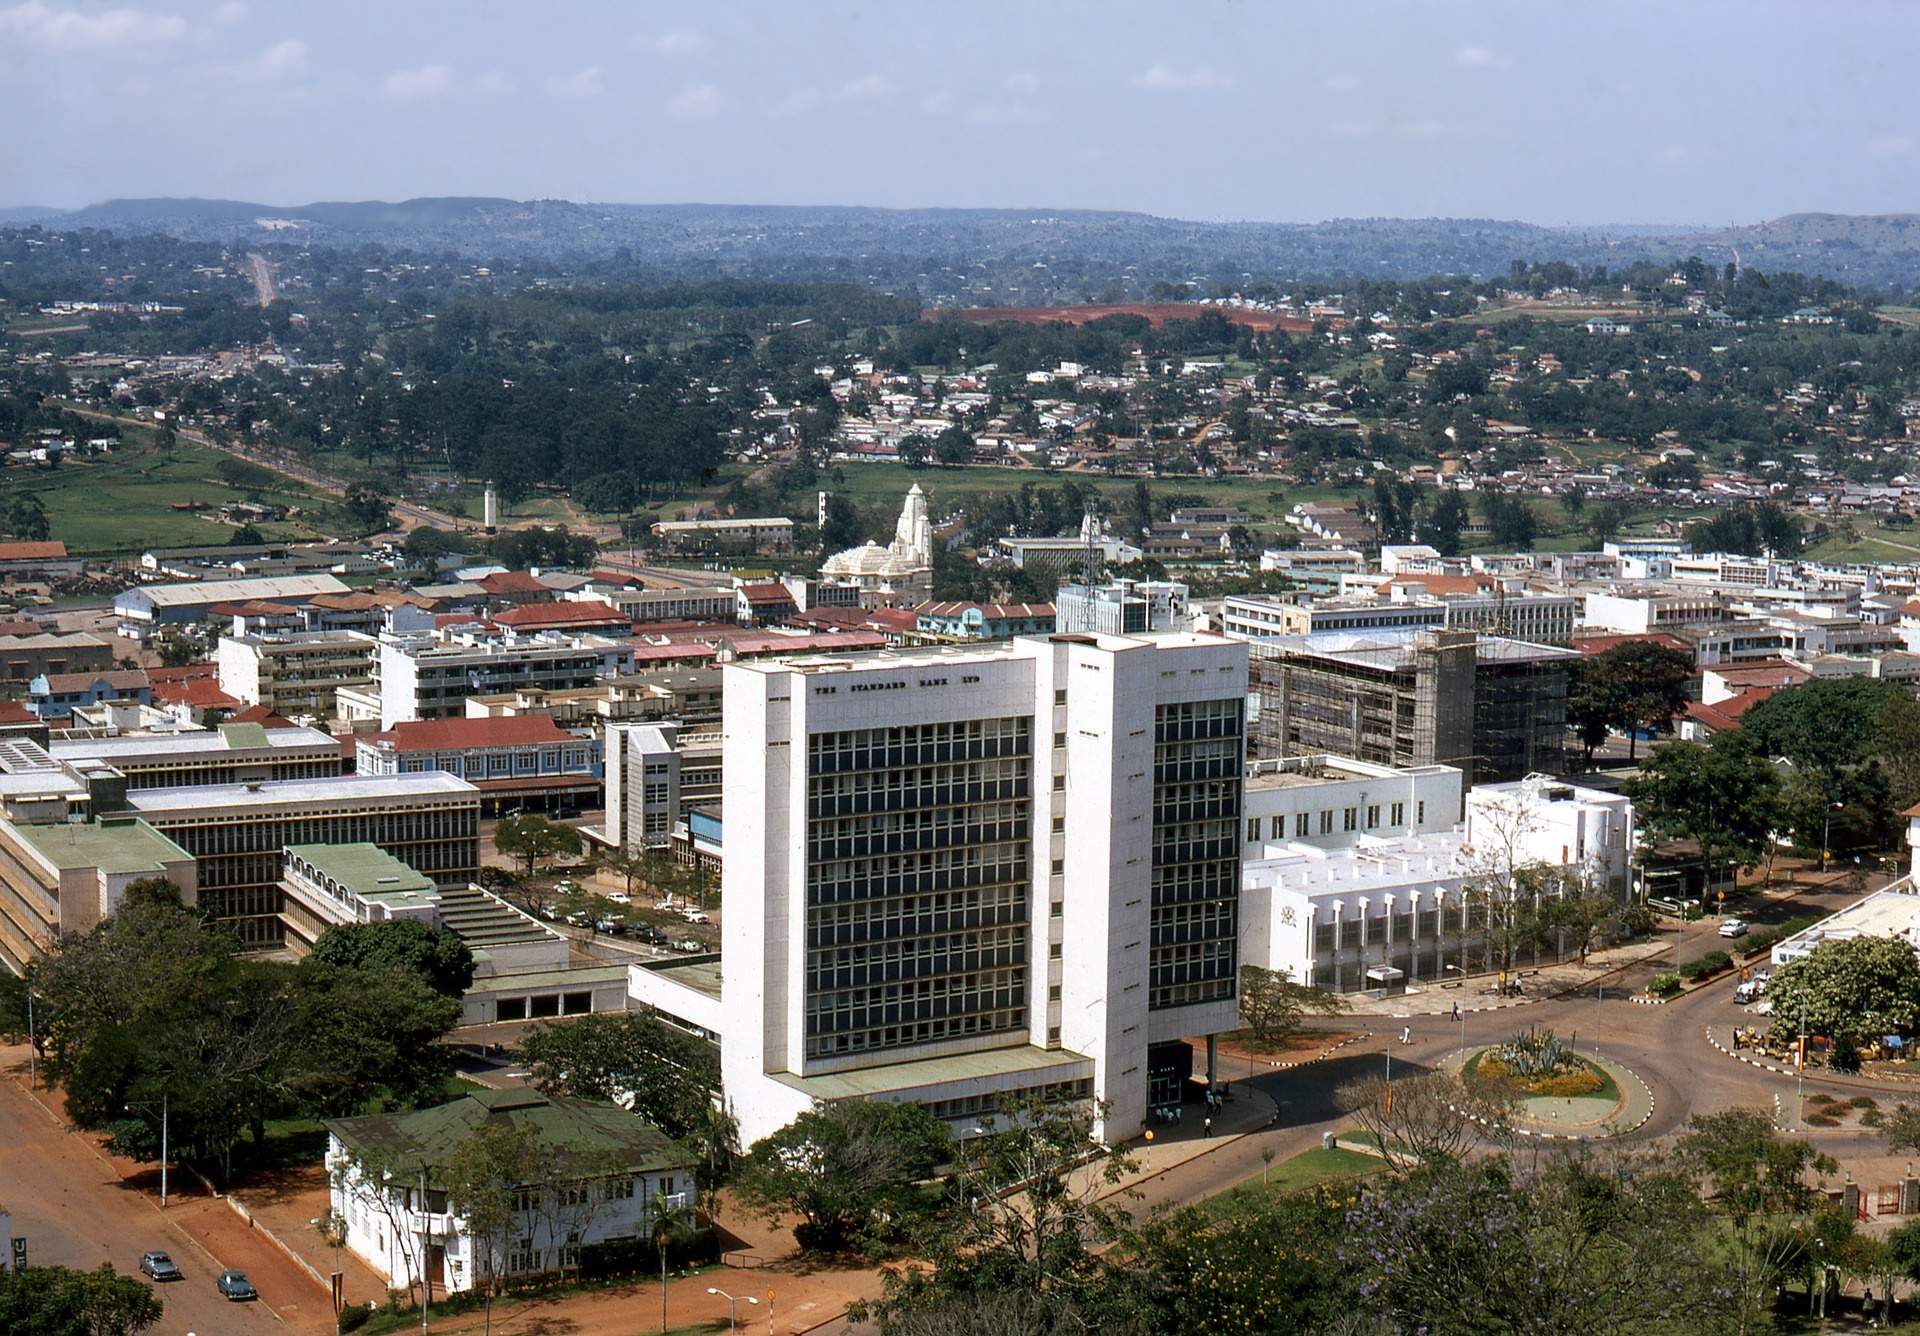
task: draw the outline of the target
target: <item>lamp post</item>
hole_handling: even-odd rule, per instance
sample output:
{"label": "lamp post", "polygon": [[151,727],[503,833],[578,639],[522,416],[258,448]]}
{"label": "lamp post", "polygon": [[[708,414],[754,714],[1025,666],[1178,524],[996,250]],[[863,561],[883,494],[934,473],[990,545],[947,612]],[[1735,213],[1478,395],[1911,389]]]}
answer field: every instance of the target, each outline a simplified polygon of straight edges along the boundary
{"label": "lamp post", "polygon": [[1821,870],[1823,874],[1829,870],[1830,856],[1830,833],[1832,813],[1845,807],[1841,802],[1832,802],[1826,806],[1823,823],[1823,836],[1821,850]]}
{"label": "lamp post", "polygon": [[347,1234],[348,1222],[342,1213],[330,1207],[325,1216],[310,1219],[310,1224],[333,1249],[334,1262],[331,1280],[333,1306],[336,1314],[336,1332],[338,1336],[343,1293],[342,1288],[342,1273],[340,1269],[340,1250]]}
{"label": "lamp post", "polygon": [[729,1304],[729,1330],[731,1334],[737,1332],[737,1326],[735,1316],[737,1302],[742,1299],[751,1305],[758,1305],[759,1299],[755,1296],[734,1296],[714,1287],[708,1287],[707,1292],[711,1295],[715,1295],[726,1299]]}
{"label": "lamp post", "polygon": [[[161,1176],[160,1203],[162,1210],[166,1209],[168,1201],[169,1131],[169,1114],[167,1093],[163,1091],[160,1102],[161,1116],[161,1133],[160,1156]],[[126,1100],[126,1105],[152,1110],[152,1101]]]}

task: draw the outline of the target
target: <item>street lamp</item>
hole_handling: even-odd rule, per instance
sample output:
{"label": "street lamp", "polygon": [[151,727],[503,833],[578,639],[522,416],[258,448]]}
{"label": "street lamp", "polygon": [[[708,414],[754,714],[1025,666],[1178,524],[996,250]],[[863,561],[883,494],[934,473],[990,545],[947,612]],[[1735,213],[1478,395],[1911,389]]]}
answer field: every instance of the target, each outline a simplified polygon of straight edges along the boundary
{"label": "street lamp", "polygon": [[1823,827],[1823,835],[1821,851],[1821,870],[1824,874],[1829,869],[1830,835],[1832,812],[1844,809],[1844,804],[1840,802],[1832,802],[1827,805],[1824,816]]}
{"label": "street lamp", "polygon": [[[160,1203],[162,1210],[166,1208],[168,1201],[169,1125],[168,1108],[168,1096],[164,1091],[160,1103],[162,1119],[160,1153],[161,1177]],[[152,1110],[152,1101],[124,1100],[128,1106]]]}
{"label": "street lamp", "polygon": [[714,1287],[709,1286],[707,1292],[711,1295],[715,1295],[726,1299],[729,1303],[729,1332],[737,1332],[737,1326],[735,1318],[735,1311],[737,1303],[742,1298],[751,1305],[758,1305],[759,1299],[755,1296],[734,1296]]}

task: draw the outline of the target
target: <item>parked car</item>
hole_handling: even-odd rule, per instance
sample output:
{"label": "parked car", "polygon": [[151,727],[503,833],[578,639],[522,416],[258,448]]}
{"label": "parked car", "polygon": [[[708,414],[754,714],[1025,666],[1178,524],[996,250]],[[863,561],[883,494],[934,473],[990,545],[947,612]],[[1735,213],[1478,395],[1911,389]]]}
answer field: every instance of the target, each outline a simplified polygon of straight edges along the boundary
{"label": "parked car", "polygon": [[156,1281],[164,1282],[182,1279],[182,1273],[166,1251],[148,1251],[141,1256],[139,1270]]}
{"label": "parked car", "polygon": [[1726,938],[1737,938],[1746,935],[1749,930],[1749,926],[1744,920],[1737,918],[1730,918],[1723,922],[1719,929],[1719,936]]}
{"label": "parked car", "polygon": [[1736,1002],[1743,1005],[1756,1001],[1762,996],[1765,990],[1765,982],[1757,979],[1749,979],[1738,984],[1735,990],[1734,997]]}
{"label": "parked car", "polygon": [[690,924],[711,924],[711,919],[706,913],[696,908],[687,908],[681,912]]}
{"label": "parked car", "polygon": [[230,1301],[246,1301],[258,1299],[257,1292],[243,1272],[237,1271],[225,1271],[220,1274],[216,1283],[221,1293]]}

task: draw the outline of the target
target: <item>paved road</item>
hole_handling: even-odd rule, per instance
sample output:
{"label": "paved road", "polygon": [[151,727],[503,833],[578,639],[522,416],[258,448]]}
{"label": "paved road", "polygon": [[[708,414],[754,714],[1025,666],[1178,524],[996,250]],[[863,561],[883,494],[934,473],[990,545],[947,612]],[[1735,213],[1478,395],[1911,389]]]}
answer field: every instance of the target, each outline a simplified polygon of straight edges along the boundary
{"label": "paved road", "polygon": [[[91,1270],[109,1261],[122,1273],[135,1273],[143,1251],[167,1250],[183,1271],[185,1279],[158,1288],[166,1309],[155,1336],[308,1332],[331,1332],[333,1319],[325,1292],[224,1205],[192,1188],[183,1174],[172,1175],[170,1207],[163,1215],[157,1201],[158,1171],[144,1166],[123,1178],[121,1165],[98,1154],[88,1139],[69,1133],[48,1109],[26,1092],[18,1073],[0,1074],[0,1179],[15,1234],[29,1240],[29,1262]],[[213,1277],[226,1268],[245,1270],[264,1296],[259,1303],[230,1303],[215,1290]],[[24,1050],[0,1050],[9,1068]]]}

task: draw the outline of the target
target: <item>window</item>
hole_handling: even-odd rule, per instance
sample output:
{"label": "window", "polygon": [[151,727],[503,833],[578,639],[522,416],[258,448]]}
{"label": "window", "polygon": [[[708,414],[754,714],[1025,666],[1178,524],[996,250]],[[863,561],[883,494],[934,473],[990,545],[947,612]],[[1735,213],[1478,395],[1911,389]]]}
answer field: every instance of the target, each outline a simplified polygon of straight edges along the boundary
{"label": "window", "polygon": [[1052,818],[1051,823],[1051,831],[1054,833],[1064,833],[1065,819],[1063,815],[1057,815]]}
{"label": "window", "polygon": [[1062,774],[1052,776],[1052,789],[1056,792],[1063,792],[1066,786],[1066,777]]}
{"label": "window", "polygon": [[1049,1028],[1047,1034],[1048,1046],[1058,1048],[1061,1042],[1061,1027],[1055,1026]]}
{"label": "window", "polygon": [[1051,875],[1059,876],[1064,874],[1064,859],[1052,859],[1050,867]]}
{"label": "window", "polygon": [[496,1019],[500,1021],[514,1021],[526,1019],[526,998],[503,998],[496,1003]]}
{"label": "window", "polygon": [[1057,1001],[1061,1000],[1062,994],[1062,985],[1055,984],[1049,986],[1048,996],[1050,1001]]}
{"label": "window", "polygon": [[1260,841],[1262,823],[1260,818],[1250,818],[1247,824],[1246,840],[1250,843]]}
{"label": "window", "polygon": [[1049,959],[1060,959],[1062,956],[1062,945],[1058,943],[1054,943],[1049,945]]}
{"label": "window", "polygon": [[1055,918],[1059,918],[1063,917],[1063,901],[1052,901],[1050,905],[1050,917]]}
{"label": "window", "polygon": [[586,1014],[591,1011],[591,992],[568,992],[563,995],[562,1005],[563,1013],[567,1015],[575,1015]]}
{"label": "window", "polygon": [[1295,838],[1307,838],[1311,832],[1311,814],[1306,812],[1296,813],[1295,826]]}
{"label": "window", "polygon": [[1319,833],[1323,835],[1332,834],[1334,814],[1330,808],[1320,812]]}
{"label": "window", "polygon": [[1067,701],[1067,691],[1063,688],[1054,690],[1053,701],[1054,705],[1065,705]]}
{"label": "window", "polygon": [[1391,805],[1391,823],[1395,828],[1405,824],[1405,804],[1401,802],[1396,802]]}
{"label": "window", "polygon": [[1349,807],[1342,810],[1342,829],[1346,832],[1354,832],[1357,828],[1357,808]]}
{"label": "window", "polygon": [[1067,734],[1064,732],[1056,732],[1053,736],[1053,746],[1055,750],[1065,749],[1067,742]]}
{"label": "window", "polygon": [[1366,825],[1368,829],[1377,828],[1380,824],[1381,807],[1376,804],[1370,804],[1367,808]]}
{"label": "window", "polygon": [[1416,824],[1425,824],[1425,810],[1426,802],[1423,800],[1416,803]]}

